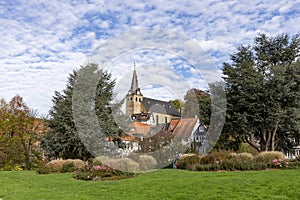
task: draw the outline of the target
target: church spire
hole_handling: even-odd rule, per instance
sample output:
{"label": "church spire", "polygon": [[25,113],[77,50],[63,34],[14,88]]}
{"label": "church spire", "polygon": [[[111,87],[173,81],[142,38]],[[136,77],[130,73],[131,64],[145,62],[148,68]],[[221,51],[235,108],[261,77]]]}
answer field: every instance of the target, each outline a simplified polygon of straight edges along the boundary
{"label": "church spire", "polygon": [[129,91],[130,94],[140,94],[140,90],[138,86],[138,82],[137,75],[135,67],[136,67],[135,62],[134,63],[134,68],[132,80],[131,85],[131,87]]}

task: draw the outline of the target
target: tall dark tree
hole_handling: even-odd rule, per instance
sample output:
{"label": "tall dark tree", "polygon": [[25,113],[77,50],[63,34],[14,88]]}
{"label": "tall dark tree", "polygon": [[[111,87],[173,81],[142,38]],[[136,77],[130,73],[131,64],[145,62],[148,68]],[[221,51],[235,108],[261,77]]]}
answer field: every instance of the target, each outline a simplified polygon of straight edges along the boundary
{"label": "tall dark tree", "polygon": [[53,98],[53,106],[50,112],[49,126],[50,128],[48,135],[42,140],[42,145],[46,151],[49,157],[69,159],[67,158],[77,158],[86,159],[92,156],[88,149],[84,145],[80,138],[74,122],[73,109],[72,103],[73,91],[76,80],[79,73],[84,74],[88,76],[97,72],[100,76],[98,82],[95,93],[95,99],[91,99],[95,106],[94,108],[98,119],[99,126],[107,136],[111,136],[116,141],[122,132],[118,127],[113,118],[111,107],[109,106],[113,96],[113,89],[115,85],[115,81],[111,79],[111,74],[101,69],[99,70],[97,64],[89,64],[77,70],[75,70],[70,74],[66,88],[62,93],[56,92]]}
{"label": "tall dark tree", "polygon": [[258,151],[270,151],[290,148],[290,141],[294,141],[299,140],[300,104],[300,92],[299,88],[300,80],[300,62],[298,61],[300,49],[300,38],[298,34],[291,38],[285,34],[279,35],[275,37],[269,37],[264,34],[260,34],[256,37],[253,46],[241,46],[237,48],[237,52],[231,55],[231,59],[232,63],[224,63],[223,73],[226,84],[228,106],[227,107],[227,119],[225,131],[240,140],[248,143]]}
{"label": "tall dark tree", "polygon": [[193,117],[198,116],[201,122],[202,122],[207,125],[209,125],[211,113],[211,103],[210,94],[206,91],[201,90],[193,88],[193,89],[188,90],[184,98],[185,102],[183,106],[183,110],[182,113],[184,117]]}

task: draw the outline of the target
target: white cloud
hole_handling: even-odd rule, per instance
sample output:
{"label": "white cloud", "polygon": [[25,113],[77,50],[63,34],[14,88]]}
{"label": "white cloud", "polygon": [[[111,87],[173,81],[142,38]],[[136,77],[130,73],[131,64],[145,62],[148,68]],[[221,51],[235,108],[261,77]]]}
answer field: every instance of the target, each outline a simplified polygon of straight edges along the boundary
{"label": "white cloud", "polygon": [[[51,105],[51,97],[55,90],[61,90],[65,87],[67,76],[74,69],[79,67],[88,55],[108,39],[121,35],[134,28],[143,27],[161,28],[176,31],[191,38],[210,55],[219,69],[223,62],[228,62],[229,54],[234,52],[237,45],[252,43],[255,35],[259,32],[275,35],[281,33],[295,34],[299,32],[297,25],[300,21],[300,4],[295,1],[280,1],[275,3],[271,1],[246,1],[242,3],[238,1],[183,1],[179,0],[171,1],[154,0],[150,2],[129,0],[123,1],[108,1],[98,0],[86,2],[82,1],[41,1],[37,0],[31,1],[20,0],[0,2],[0,32],[1,36],[0,51],[0,75],[1,81],[0,96],[8,100],[16,94],[23,95],[27,104],[39,110],[46,115]],[[117,78],[125,74],[131,74],[133,59],[141,66],[159,65],[164,66],[177,66],[178,71],[191,69],[187,62],[167,53],[158,53],[154,52],[146,54],[132,53],[117,61],[119,73],[114,73]],[[163,90],[159,91],[155,88],[151,94],[163,95]],[[202,72],[212,79],[214,74],[207,70]],[[193,83],[197,83],[197,77],[190,76],[189,81]],[[130,40],[122,42],[130,43]]]}

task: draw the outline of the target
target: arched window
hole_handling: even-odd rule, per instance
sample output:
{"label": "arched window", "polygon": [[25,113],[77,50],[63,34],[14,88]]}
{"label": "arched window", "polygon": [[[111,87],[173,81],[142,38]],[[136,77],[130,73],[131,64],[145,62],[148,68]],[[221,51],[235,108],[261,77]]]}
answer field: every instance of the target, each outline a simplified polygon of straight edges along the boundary
{"label": "arched window", "polygon": [[159,116],[157,114],[156,116],[156,124],[159,124],[159,120],[158,122],[159,119]]}
{"label": "arched window", "polygon": [[136,103],[138,100],[137,96],[135,99]]}

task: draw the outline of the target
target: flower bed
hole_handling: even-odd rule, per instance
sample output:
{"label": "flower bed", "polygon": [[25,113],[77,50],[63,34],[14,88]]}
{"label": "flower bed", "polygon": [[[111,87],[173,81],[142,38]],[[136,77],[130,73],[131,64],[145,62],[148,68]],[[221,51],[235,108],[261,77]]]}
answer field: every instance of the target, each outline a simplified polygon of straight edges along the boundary
{"label": "flower bed", "polygon": [[124,172],[117,170],[102,164],[100,161],[96,160],[89,160],[86,164],[74,172],[74,178],[80,180],[113,180],[120,179],[129,178],[137,176],[137,174],[136,173]]}

